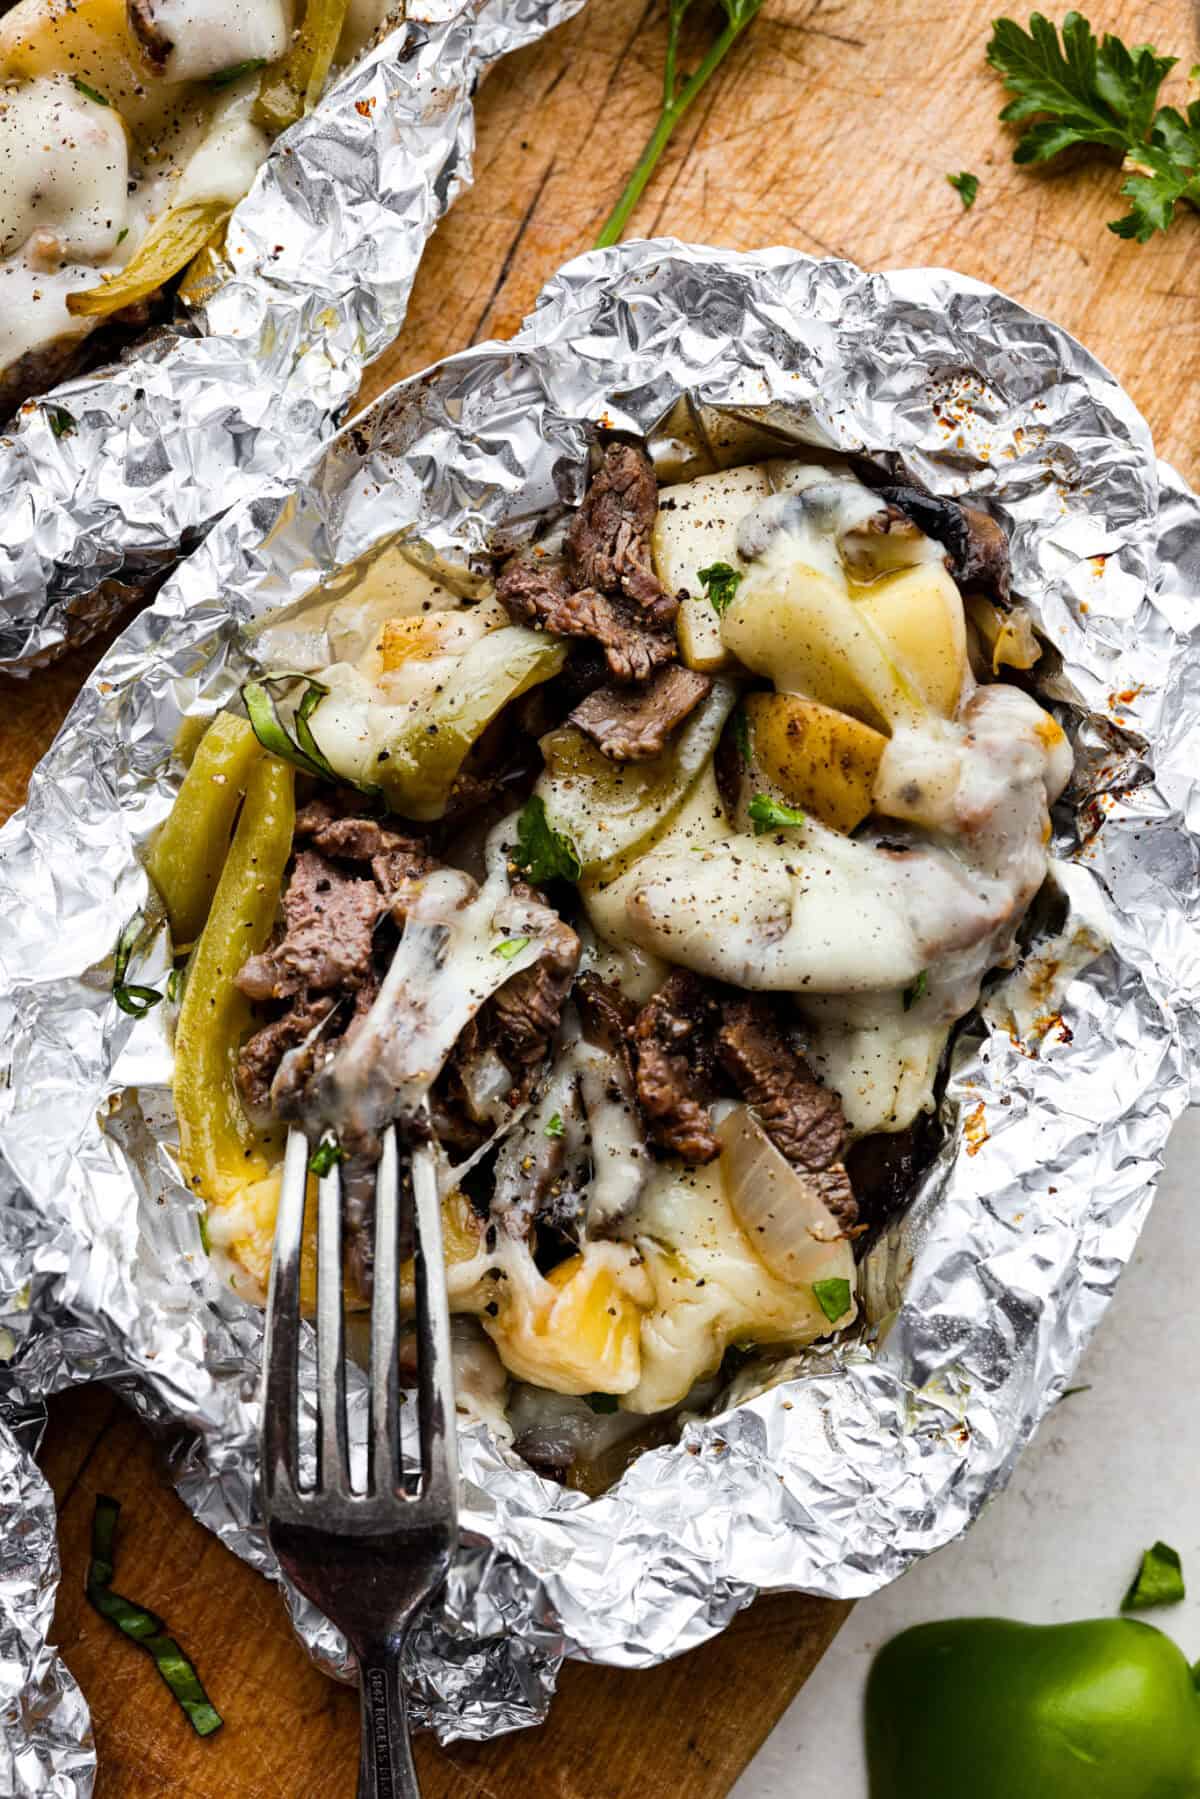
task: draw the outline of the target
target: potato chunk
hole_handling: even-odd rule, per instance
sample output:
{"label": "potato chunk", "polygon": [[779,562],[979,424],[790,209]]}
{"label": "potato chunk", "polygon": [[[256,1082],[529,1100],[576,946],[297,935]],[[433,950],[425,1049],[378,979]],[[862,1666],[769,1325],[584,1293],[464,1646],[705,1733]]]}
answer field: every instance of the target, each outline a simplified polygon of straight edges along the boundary
{"label": "potato chunk", "polygon": [[965,621],[961,595],[950,573],[939,563],[931,562],[905,569],[853,590],[856,601],[912,681],[924,702],[942,717],[952,717],[958,706],[967,666]]}
{"label": "potato chunk", "polygon": [[722,563],[743,574],[745,566],[737,552],[737,530],[741,519],[771,493],[766,473],[759,465],[721,471],[663,490],[651,544],[656,571],[669,592],[685,591],[688,597],[681,604],[677,626],[681,657],[689,667],[709,672],[728,666],[730,657],[722,642],[719,617],[711,604],[699,571]]}
{"label": "potato chunk", "polygon": [[752,761],[766,778],[785,794],[789,801],[837,831],[849,834],[869,814],[875,777],[887,740],[881,733],[852,716],[801,696],[781,693],[753,693],[743,701],[749,725]]}

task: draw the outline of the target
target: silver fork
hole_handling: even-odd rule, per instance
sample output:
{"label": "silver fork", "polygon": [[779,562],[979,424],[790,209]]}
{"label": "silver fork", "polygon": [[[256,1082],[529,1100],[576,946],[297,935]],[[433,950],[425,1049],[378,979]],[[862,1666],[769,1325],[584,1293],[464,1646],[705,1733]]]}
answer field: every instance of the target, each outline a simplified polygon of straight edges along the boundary
{"label": "silver fork", "polygon": [[401,1672],[402,1650],[415,1617],[445,1581],[457,1534],[457,1459],[449,1327],[436,1170],[431,1149],[419,1145],[412,1157],[416,1244],[415,1267],[420,1472],[415,1492],[406,1486],[400,1455],[398,1354],[399,1340],[399,1156],[394,1126],[386,1132],[377,1176],[370,1356],[370,1420],[366,1482],[363,1492],[351,1488],[347,1446],[341,1179],[337,1164],[320,1179],[317,1242],[317,1448],[315,1485],[301,1485],[299,1432],[300,1260],[309,1142],[296,1128],[288,1136],[268,1302],[261,1454],[263,1500],[270,1541],[283,1568],[298,1587],[346,1635],[359,1667],[362,1726],[358,1799],[419,1799]]}

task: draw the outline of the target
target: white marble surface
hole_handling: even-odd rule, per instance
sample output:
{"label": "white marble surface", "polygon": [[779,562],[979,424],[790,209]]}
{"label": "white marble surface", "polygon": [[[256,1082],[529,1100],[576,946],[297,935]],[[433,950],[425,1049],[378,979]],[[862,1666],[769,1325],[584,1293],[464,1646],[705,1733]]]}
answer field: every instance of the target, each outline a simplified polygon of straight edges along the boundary
{"label": "white marble surface", "polygon": [[1166,1172],[1139,1246],[1075,1379],[1091,1389],[1064,1399],[1046,1419],[1004,1494],[993,1503],[966,1537],[918,1565],[888,1590],[858,1605],[827,1655],[733,1791],[733,1799],[802,1799],[836,1792],[840,1799],[867,1799],[861,1728],[862,1693],[873,1654],[882,1643],[911,1624],[949,1616],[995,1615],[1044,1622],[1114,1614],[1143,1549],[1159,1537],[1179,1548],[1191,1586],[1188,1600],[1147,1618],[1174,1636],[1192,1661],[1200,1657],[1200,1509],[1197,1505],[1197,1471],[1200,1466],[1200,1307],[1195,1302],[1200,1253],[1200,1113],[1199,1108],[1182,1119],[1169,1148]]}

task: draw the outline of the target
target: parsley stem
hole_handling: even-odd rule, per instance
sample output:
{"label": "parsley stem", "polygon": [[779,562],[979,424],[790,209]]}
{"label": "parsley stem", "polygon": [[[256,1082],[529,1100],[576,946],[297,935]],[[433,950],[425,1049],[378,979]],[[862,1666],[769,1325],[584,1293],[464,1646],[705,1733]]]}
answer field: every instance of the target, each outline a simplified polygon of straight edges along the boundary
{"label": "parsley stem", "polygon": [[659,119],[638,162],[596,242],[597,249],[620,242],[630,218],[676,127],[758,10],[762,0],[743,0],[711,46],[694,73],[678,92],[674,93],[679,29],[686,6],[672,5],[664,77],[663,104]]}

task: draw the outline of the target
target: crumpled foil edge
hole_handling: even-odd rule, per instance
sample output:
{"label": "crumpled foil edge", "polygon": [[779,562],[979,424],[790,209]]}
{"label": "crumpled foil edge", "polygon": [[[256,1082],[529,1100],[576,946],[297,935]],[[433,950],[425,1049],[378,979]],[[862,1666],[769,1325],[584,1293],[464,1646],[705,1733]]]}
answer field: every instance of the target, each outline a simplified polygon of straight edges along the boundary
{"label": "crumpled foil edge", "polygon": [[213,295],[109,369],[77,377],[26,405],[0,444],[0,668],[23,674],[102,629],[135,598],[146,596],[223,511],[254,494],[267,480],[307,465],[352,399],[365,366],[393,340],[403,321],[425,243],[472,176],[475,89],[489,66],[574,14],[584,0],[428,0],[345,73],[312,113],[281,137],[230,222],[225,255],[227,278]]}

